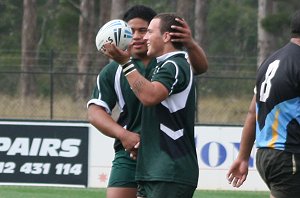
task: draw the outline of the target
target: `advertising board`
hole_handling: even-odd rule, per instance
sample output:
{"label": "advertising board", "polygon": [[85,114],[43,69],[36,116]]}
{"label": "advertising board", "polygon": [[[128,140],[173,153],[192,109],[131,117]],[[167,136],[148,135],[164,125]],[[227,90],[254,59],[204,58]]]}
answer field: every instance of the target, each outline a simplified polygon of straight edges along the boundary
{"label": "advertising board", "polygon": [[21,124],[17,125],[11,124],[2,124],[0,127],[0,183],[33,183],[63,185],[87,186],[88,174],[88,139],[89,127],[47,125],[39,125]]}

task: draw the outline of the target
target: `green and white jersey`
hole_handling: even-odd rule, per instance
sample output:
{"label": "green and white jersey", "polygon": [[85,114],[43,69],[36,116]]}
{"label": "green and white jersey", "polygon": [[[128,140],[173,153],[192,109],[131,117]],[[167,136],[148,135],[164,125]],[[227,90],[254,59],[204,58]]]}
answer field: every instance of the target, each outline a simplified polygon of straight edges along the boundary
{"label": "green and white jersey", "polygon": [[[96,85],[93,92],[92,97],[86,105],[95,104],[104,108],[107,113],[111,114],[114,107],[117,104],[121,112],[117,121],[123,127],[130,131],[140,133],[141,129],[141,115],[142,105],[135,95],[131,89],[129,84],[127,80],[122,71],[122,67],[115,62],[112,62],[103,68],[97,77]],[[149,75],[150,71],[156,66],[156,61],[157,60],[153,59],[146,68],[140,60],[132,58],[133,63],[139,72],[143,75]],[[114,146],[115,151],[119,150],[124,149],[120,141],[116,139]],[[98,118],[101,119],[101,117]]]}
{"label": "green and white jersey", "polygon": [[142,123],[141,142],[138,153],[136,181],[161,181],[181,183],[190,185],[197,186],[199,172],[194,137],[195,90],[192,70],[184,55],[184,52],[172,52],[156,59],[158,64],[150,77],[152,81],[158,81],[164,85],[169,91],[169,97],[160,103],[154,106],[143,106]]}

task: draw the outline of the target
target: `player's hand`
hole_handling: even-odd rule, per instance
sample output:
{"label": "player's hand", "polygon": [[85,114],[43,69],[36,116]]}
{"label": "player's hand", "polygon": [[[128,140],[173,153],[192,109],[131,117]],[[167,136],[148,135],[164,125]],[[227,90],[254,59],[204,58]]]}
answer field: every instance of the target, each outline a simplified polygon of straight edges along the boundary
{"label": "player's hand", "polygon": [[127,50],[122,50],[115,46],[114,44],[113,44],[108,43],[104,44],[104,50],[101,52],[109,58],[113,60],[122,65],[129,61],[130,57],[130,53],[131,45],[130,47],[129,45]]}
{"label": "player's hand", "polygon": [[125,131],[121,133],[123,134],[119,137],[119,139],[121,142],[126,151],[129,152],[129,153],[138,149],[138,148],[139,147],[135,148],[136,146],[140,141],[140,135],[134,132],[131,132],[127,130],[123,130]]}
{"label": "player's hand", "polygon": [[241,186],[246,179],[248,174],[248,161],[244,160],[238,160],[238,159],[234,161],[234,162],[231,166],[226,176],[227,179],[229,184],[232,184],[233,187],[237,187],[237,188]]}
{"label": "player's hand", "polygon": [[139,149],[140,142],[138,142],[131,151],[130,153],[130,157],[135,160],[137,159],[138,147]]}
{"label": "player's hand", "polygon": [[194,41],[192,37],[192,33],[190,28],[186,22],[186,21],[182,19],[176,18],[175,20],[180,23],[181,23],[183,27],[179,26],[172,25],[171,28],[178,31],[179,32],[170,32],[170,35],[174,37],[176,37],[171,40],[173,42],[182,42],[185,47],[188,48],[192,45],[194,45]]}

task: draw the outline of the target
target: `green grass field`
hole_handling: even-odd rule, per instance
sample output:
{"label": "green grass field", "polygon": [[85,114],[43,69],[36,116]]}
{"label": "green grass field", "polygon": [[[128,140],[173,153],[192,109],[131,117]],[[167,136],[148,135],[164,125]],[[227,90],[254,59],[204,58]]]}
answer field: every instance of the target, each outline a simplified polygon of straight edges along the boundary
{"label": "green grass field", "polygon": [[[0,186],[0,197],[3,198],[105,198],[105,189],[87,188],[73,188],[51,187],[39,187],[17,186]],[[237,191],[215,191],[197,190],[192,198],[269,198],[269,192],[263,192],[257,191],[259,192]]]}

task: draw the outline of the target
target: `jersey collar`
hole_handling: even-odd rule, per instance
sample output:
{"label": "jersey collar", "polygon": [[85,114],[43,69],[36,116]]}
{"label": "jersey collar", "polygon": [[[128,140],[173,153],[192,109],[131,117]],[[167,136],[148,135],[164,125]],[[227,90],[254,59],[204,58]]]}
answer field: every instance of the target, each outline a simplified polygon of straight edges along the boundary
{"label": "jersey collar", "polygon": [[185,56],[186,52],[182,51],[176,51],[174,52],[170,52],[156,58],[157,59],[157,63],[158,63],[165,60],[170,57],[177,54],[184,54]]}

